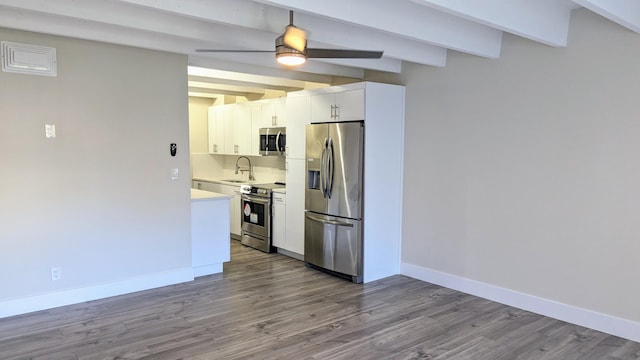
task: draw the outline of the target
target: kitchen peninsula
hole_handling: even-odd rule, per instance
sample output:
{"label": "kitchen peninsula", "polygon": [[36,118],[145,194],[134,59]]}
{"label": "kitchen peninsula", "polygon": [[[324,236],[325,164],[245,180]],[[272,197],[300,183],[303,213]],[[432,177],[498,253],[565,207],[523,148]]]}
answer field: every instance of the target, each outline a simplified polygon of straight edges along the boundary
{"label": "kitchen peninsula", "polygon": [[213,274],[222,272],[223,268],[223,262],[230,261],[229,227],[230,223],[229,214],[229,200],[232,196],[213,192],[195,189],[191,189],[191,219],[192,265],[195,277]]}

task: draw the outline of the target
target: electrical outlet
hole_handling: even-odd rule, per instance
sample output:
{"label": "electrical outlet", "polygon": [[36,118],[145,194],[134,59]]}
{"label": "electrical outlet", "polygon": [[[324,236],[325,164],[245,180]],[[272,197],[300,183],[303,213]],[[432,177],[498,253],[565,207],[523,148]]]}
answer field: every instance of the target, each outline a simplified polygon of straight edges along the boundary
{"label": "electrical outlet", "polygon": [[179,169],[177,168],[173,168],[171,171],[171,180],[177,180],[179,177]]}
{"label": "electrical outlet", "polygon": [[62,276],[62,272],[61,267],[51,267],[51,280],[54,281],[60,280]]}

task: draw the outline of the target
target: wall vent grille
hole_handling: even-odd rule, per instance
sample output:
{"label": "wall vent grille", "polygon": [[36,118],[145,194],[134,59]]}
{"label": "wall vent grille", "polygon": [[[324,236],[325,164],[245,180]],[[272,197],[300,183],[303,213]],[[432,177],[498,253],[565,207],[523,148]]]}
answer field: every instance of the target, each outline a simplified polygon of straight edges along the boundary
{"label": "wall vent grille", "polygon": [[2,71],[7,72],[36,75],[55,77],[57,76],[57,67],[56,48],[3,41],[0,42],[2,50]]}

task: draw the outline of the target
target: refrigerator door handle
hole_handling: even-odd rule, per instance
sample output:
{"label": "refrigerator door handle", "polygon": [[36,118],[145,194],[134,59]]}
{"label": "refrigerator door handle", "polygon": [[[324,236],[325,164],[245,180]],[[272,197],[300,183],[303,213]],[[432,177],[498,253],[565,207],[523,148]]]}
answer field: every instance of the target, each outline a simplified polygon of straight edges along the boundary
{"label": "refrigerator door handle", "polygon": [[323,148],[321,156],[320,177],[320,188],[322,192],[323,196],[323,198],[326,198],[326,173],[325,175],[326,160],[327,144],[328,140],[329,139],[325,138],[323,146]]}
{"label": "refrigerator door handle", "polygon": [[334,178],[335,163],[334,152],[333,139],[329,137],[328,142],[327,167],[327,177],[328,181],[327,190],[327,198],[331,198],[332,194]]}
{"label": "refrigerator door handle", "polygon": [[350,223],[334,220],[325,219],[321,218],[308,214],[306,214],[306,217],[311,220],[322,223],[327,224],[338,226],[351,227],[355,226],[354,225]]}

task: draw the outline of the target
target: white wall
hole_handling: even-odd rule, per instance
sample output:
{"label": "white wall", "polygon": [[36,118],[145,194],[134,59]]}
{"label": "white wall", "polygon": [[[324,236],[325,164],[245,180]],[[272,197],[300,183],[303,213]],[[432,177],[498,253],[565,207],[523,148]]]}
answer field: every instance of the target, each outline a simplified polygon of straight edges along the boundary
{"label": "white wall", "polygon": [[[191,278],[189,149],[188,133],[186,56],[4,29],[0,29],[0,40],[50,46],[57,48],[58,76],[53,78],[0,72],[0,247],[0,316],[188,280]],[[57,138],[46,140],[44,134],[44,123],[56,124]],[[50,275],[51,266],[62,267],[62,280],[52,281]],[[182,177],[176,181],[170,181],[170,170],[175,167],[181,171]],[[177,157],[169,156],[169,145],[172,141],[178,144]]]}
{"label": "white wall", "polygon": [[223,172],[224,160],[221,156],[216,156],[208,154],[208,108],[215,102],[224,100],[224,96],[216,99],[193,97],[189,97],[189,131],[191,178],[213,177]]}
{"label": "white wall", "polygon": [[477,281],[496,290],[504,289],[582,309],[623,321],[637,331],[640,327],[638,260],[640,252],[640,101],[640,36],[586,11],[578,10],[573,13],[568,48],[552,48],[508,35],[504,35],[502,56],[499,60],[490,60],[449,52],[447,68],[439,69],[409,64],[403,68],[402,80],[407,86],[403,244],[401,257],[406,269],[421,269],[453,282],[457,279]]}

